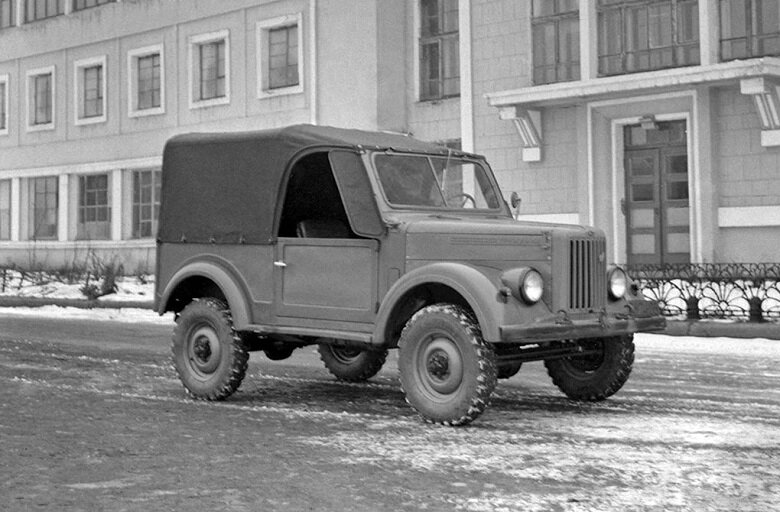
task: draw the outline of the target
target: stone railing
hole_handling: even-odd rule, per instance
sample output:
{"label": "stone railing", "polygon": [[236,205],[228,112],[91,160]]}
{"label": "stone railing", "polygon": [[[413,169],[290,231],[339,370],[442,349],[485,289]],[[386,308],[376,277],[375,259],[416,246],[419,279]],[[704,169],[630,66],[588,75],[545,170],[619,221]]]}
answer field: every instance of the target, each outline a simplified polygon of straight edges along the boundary
{"label": "stone railing", "polygon": [[658,301],[659,305],[666,316],[681,319],[693,320],[706,319],[731,319],[755,322],[780,321],[780,263],[764,263],[750,264],[728,263],[724,264],[639,265],[626,266],[626,270],[647,298]]}

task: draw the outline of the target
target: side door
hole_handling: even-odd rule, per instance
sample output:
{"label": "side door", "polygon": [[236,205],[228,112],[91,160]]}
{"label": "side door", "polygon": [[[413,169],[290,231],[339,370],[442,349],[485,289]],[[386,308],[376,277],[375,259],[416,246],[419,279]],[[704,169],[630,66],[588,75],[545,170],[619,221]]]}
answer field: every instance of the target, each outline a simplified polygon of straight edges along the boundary
{"label": "side door", "polygon": [[[316,320],[372,324],[377,312],[380,239],[384,229],[363,163],[359,155],[348,150],[332,150],[304,157],[293,166],[286,195],[281,225],[289,226],[277,242],[274,265],[276,314],[281,320],[294,318],[297,325],[317,327]],[[298,227],[293,234],[292,225]]]}
{"label": "side door", "polygon": [[279,238],[277,246],[277,257],[274,263],[277,274],[277,315],[281,317],[293,317],[301,319],[320,319],[353,322],[372,322],[375,314],[377,295],[378,242],[374,240],[335,238]]}

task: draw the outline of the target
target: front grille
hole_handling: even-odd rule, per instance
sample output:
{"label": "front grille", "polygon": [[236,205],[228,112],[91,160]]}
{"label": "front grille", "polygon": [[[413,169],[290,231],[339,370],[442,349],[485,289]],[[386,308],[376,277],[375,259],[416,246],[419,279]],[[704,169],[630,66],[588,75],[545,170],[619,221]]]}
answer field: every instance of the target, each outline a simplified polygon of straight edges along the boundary
{"label": "front grille", "polygon": [[604,239],[571,239],[569,243],[569,310],[589,310],[602,307],[605,303],[606,291],[605,252],[606,248]]}

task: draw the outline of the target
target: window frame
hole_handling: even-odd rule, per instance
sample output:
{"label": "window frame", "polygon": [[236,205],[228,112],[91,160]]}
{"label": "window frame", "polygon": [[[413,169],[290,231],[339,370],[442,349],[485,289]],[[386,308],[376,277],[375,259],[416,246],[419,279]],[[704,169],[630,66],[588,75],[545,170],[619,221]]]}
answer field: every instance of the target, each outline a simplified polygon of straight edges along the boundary
{"label": "window frame", "polygon": [[[46,15],[39,17],[31,17],[29,13],[31,4],[35,7],[37,0],[23,0],[23,23],[27,24],[64,15],[66,10],[65,5],[66,0],[54,0],[57,6],[53,14],[48,14],[49,1],[44,1]],[[36,11],[38,9],[32,9]]]}
{"label": "window frame", "polygon": [[[730,3],[734,0],[718,0],[718,12],[719,22],[718,26],[719,34],[718,45],[719,59],[723,62],[729,62],[734,60],[767,57],[780,56],[780,50],[775,53],[762,53],[756,50],[757,43],[763,39],[776,38],[780,39],[780,26],[776,32],[765,34],[758,34],[757,28],[754,23],[758,16],[755,0],[743,0],[745,3],[745,25],[742,27],[745,33],[744,36],[725,38],[723,36],[723,6]],[[746,55],[733,56],[729,58],[724,58],[724,46],[730,42],[744,40]]]}
{"label": "window frame", "polygon": [[[701,33],[698,26],[702,22],[698,18],[698,2],[708,0],[628,0],[618,1],[605,5],[602,0],[598,0],[596,27],[598,36],[597,57],[597,69],[598,77],[616,76],[700,65],[701,61]],[[669,25],[671,37],[671,45],[651,48],[649,39],[650,27],[650,22],[647,23],[647,48],[643,50],[634,49],[630,53],[627,49],[630,31],[626,29],[627,14],[630,9],[640,7],[648,8],[656,5],[669,5],[671,9]],[[618,11],[620,15],[620,27],[618,31],[620,38],[620,52],[615,54],[602,54],[601,48],[602,42],[602,16],[609,11]],[[651,51],[666,49],[671,52],[672,64],[633,70],[627,69],[627,60],[629,56]],[[698,24],[696,24],[697,38],[691,42],[679,42],[679,22],[680,4],[695,3],[697,7],[694,11],[697,15]],[[698,48],[698,58],[682,64],[678,56],[678,51],[688,47]],[[605,71],[606,64],[602,64],[602,58],[620,57],[620,71],[610,72]]]}
{"label": "window frame", "polygon": [[[107,117],[107,55],[100,56],[74,61],[74,123],[78,126],[102,123],[106,123]],[[100,66],[100,94],[101,114],[94,116],[85,116],[85,74],[86,70],[94,68]]]}
{"label": "window frame", "polygon": [[[131,177],[130,204],[131,214],[129,238],[135,240],[155,238],[159,224],[160,192],[162,173],[160,166],[151,168],[131,169]],[[151,199],[148,203],[137,197],[141,192],[138,187],[140,186],[140,176],[148,172],[151,177],[150,189]],[[146,219],[142,218],[141,209],[145,206],[151,207],[151,219]],[[140,225],[148,223],[151,231],[149,235],[140,235]]]}
{"label": "window frame", "polygon": [[[76,12],[93,8],[103,5],[111,3],[116,3],[118,0],[71,0],[71,8],[72,12]],[[94,5],[85,5],[81,7],[77,6],[79,2],[83,2],[85,4],[91,1],[95,1]]]}
{"label": "window frame", "polygon": [[[574,10],[564,11],[559,11],[557,1],[554,14],[541,15],[537,16],[534,12],[534,2],[531,2],[531,34],[532,42],[531,46],[533,66],[533,85],[546,85],[563,82],[576,81],[581,79],[581,67],[582,61],[579,47],[580,29],[580,15],[578,3]],[[555,62],[553,66],[555,73],[555,78],[551,81],[541,80],[537,80],[537,69],[543,68],[545,70],[551,66],[537,65],[537,55],[535,51],[536,46],[535,35],[538,26],[553,24],[555,35],[555,46],[553,50],[555,57]],[[572,71],[570,78],[561,78],[559,75],[559,69],[563,62],[560,60],[561,34],[561,26],[562,22],[569,22],[573,20],[576,20],[577,30],[577,43],[575,47],[577,51],[577,60],[567,61],[568,65]]]}
{"label": "window frame", "polygon": [[[460,42],[460,29],[459,22],[456,29],[445,33],[441,21],[438,33],[423,35],[423,25],[424,21],[423,10],[423,3],[427,0],[417,0],[415,14],[417,20],[415,54],[416,79],[417,97],[419,102],[434,102],[461,97]],[[424,46],[437,43],[439,49],[438,64],[440,91],[438,95],[427,94],[424,84],[426,80],[426,66]],[[444,77],[445,58],[441,49],[445,40],[455,39],[456,44],[454,45],[458,52],[458,69],[457,76]],[[457,92],[452,94],[445,94],[444,89],[444,82],[448,79],[457,79],[458,83]],[[435,0],[437,4],[438,18],[444,20],[444,0]],[[458,18],[460,22],[460,14],[458,5]]]}
{"label": "window frame", "polygon": [[[54,130],[56,125],[56,82],[56,66],[50,66],[46,67],[26,70],[26,132],[32,132]],[[34,89],[35,85],[35,78],[46,75],[50,75],[51,86],[50,89],[50,100],[49,104],[51,121],[47,123],[35,123],[35,114],[37,110],[37,96]]]}
{"label": "window frame", "polygon": [[[47,241],[58,240],[59,230],[59,225],[61,221],[59,208],[60,204],[59,176],[55,175],[46,175],[27,178],[28,212],[27,221],[27,228],[26,239],[30,241]],[[35,184],[41,180],[53,180],[53,187],[49,187],[47,182],[43,193],[46,198],[45,212],[54,212],[53,235],[41,236],[36,235],[36,217],[35,212],[42,208],[36,208],[36,195]],[[48,204],[50,196],[54,196],[54,205]]]}
{"label": "window frame", "polygon": [[[226,28],[225,30],[191,36],[188,42],[188,50],[189,56],[188,61],[189,83],[189,109],[203,108],[229,104],[231,96],[231,83],[230,32]],[[203,99],[199,99],[201,82],[200,65],[200,48],[204,45],[214,43],[220,41],[224,41],[225,69],[225,95],[213,98]]]}
{"label": "window frame", "polygon": [[[112,185],[111,181],[112,177],[110,172],[103,173],[85,174],[78,175],[76,182],[77,192],[76,197],[75,240],[111,240],[112,228],[112,197],[111,199]],[[89,225],[104,225],[106,232],[105,236],[93,236],[89,231]],[[105,189],[93,188],[88,188],[89,180],[104,177],[105,179]],[[105,203],[86,204],[90,193],[98,197],[102,190],[106,199]],[[95,220],[91,221],[87,220],[88,213],[94,211],[96,216],[101,212],[105,214],[105,220]]]}
{"label": "window frame", "polygon": [[[163,44],[157,44],[131,50],[128,53],[127,65],[128,83],[128,116],[132,118],[159,115],[165,113],[166,96],[165,77],[165,56]],[[157,107],[153,107],[142,109],[138,108],[139,91],[139,82],[140,78],[138,70],[138,64],[140,59],[152,56],[159,55],[160,85],[160,105]]]}
{"label": "window frame", "polygon": [[[17,0],[0,0],[0,30],[9,28],[17,26],[17,14],[16,10],[17,4]],[[3,5],[8,5],[8,21],[2,15]]]}
{"label": "window frame", "polygon": [[[263,20],[256,22],[256,46],[257,86],[256,97],[260,99],[286,95],[299,94],[304,92],[305,75],[304,68],[304,36],[303,17],[302,12]],[[281,87],[270,88],[270,70],[269,66],[270,34],[272,30],[289,27],[297,25],[297,56],[298,84]]]}
{"label": "window frame", "polygon": [[2,85],[3,94],[0,97],[0,136],[9,135],[10,131],[10,111],[9,113],[10,105],[10,74],[0,74],[0,85]]}
{"label": "window frame", "polygon": [[[12,212],[13,208],[12,203],[12,196],[13,184],[11,178],[0,179],[0,241],[8,241],[12,240],[13,234],[13,229]],[[7,202],[7,208],[3,207],[3,202]],[[3,222],[3,214],[5,214],[6,222]],[[3,188],[7,188],[7,191],[3,192]]]}

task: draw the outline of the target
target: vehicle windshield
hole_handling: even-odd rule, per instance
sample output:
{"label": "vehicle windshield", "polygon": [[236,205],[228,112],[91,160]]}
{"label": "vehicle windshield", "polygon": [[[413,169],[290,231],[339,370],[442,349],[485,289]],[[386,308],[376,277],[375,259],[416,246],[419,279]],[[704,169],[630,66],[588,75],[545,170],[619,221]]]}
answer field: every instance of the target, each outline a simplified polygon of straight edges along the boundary
{"label": "vehicle windshield", "polygon": [[447,209],[473,209],[494,210],[500,208],[500,195],[481,164],[452,156],[401,155],[397,154],[376,154],[374,161],[377,173],[386,198],[393,206],[438,208]]}

